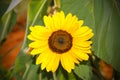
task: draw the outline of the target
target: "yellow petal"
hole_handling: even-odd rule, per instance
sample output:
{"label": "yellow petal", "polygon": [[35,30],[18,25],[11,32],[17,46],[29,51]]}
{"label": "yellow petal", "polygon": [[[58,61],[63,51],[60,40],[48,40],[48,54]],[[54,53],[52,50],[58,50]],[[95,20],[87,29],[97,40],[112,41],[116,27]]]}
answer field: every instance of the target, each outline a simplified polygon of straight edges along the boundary
{"label": "yellow petal", "polygon": [[[87,27],[83,27],[85,28],[82,28],[78,30],[74,33],[72,33],[73,38],[76,40],[80,39],[79,40],[79,41],[83,41],[88,40],[93,37],[94,33],[93,35],[92,30]],[[83,30],[83,31],[82,32],[82,30]]]}
{"label": "yellow petal", "polygon": [[84,47],[73,45],[72,49],[74,49],[74,48],[80,51],[80,52],[87,53],[91,53],[91,49],[90,51],[91,47],[92,46]]}
{"label": "yellow petal", "polygon": [[64,69],[68,71],[70,73],[73,68],[74,70],[74,63],[69,54],[70,53],[64,53],[63,55],[62,53],[61,59],[61,63]]}
{"label": "yellow petal", "polygon": [[58,12],[52,16],[53,21],[54,23],[54,27],[56,30],[60,30],[61,29],[61,25],[63,25],[64,19],[64,14],[61,10],[61,12]]}
{"label": "yellow petal", "polygon": [[47,41],[34,41],[36,42],[31,42],[29,45],[29,47],[34,48],[39,48],[44,47],[49,44],[48,43]]}
{"label": "yellow petal", "polygon": [[70,54],[69,52],[68,54],[68,59],[67,59],[72,70],[73,69],[75,68],[74,60]]}
{"label": "yellow petal", "polygon": [[49,63],[46,67],[47,72],[51,71],[53,66],[54,66],[54,62],[56,58],[56,54],[54,53],[52,53],[51,56],[52,57],[50,62]]}
{"label": "yellow petal", "polygon": [[84,21],[85,20],[79,20],[78,22],[80,27],[83,25]]}
{"label": "yellow petal", "polygon": [[90,33],[90,34],[82,36],[77,36],[75,37],[74,35],[74,40],[84,41],[88,40],[92,38],[94,34],[92,33]]}
{"label": "yellow petal", "polygon": [[82,41],[78,39],[75,40],[73,37],[73,45],[83,47],[89,47],[92,43],[92,41]]}
{"label": "yellow petal", "polygon": [[47,51],[43,54],[49,54],[47,55],[46,55],[42,62],[41,68],[42,70],[48,65],[52,58],[51,53]]}
{"label": "yellow petal", "polygon": [[31,55],[35,55],[40,54],[39,48],[35,49],[33,49],[30,53]]}
{"label": "yellow petal", "polygon": [[66,17],[64,22],[63,25],[64,26],[61,26],[63,30],[67,30],[71,27],[69,26],[72,18],[72,14],[70,12]]}
{"label": "yellow petal", "polygon": [[92,33],[92,30],[87,26],[82,27],[84,26],[80,27],[79,28],[79,29],[73,33],[72,32],[73,36],[78,36],[87,34]]}
{"label": "yellow petal", "polygon": [[64,56],[61,56],[61,63],[62,67],[66,70],[67,66],[66,68],[65,63],[66,65],[65,61]]}
{"label": "yellow petal", "polygon": [[63,11],[61,11],[59,17],[60,28],[62,29],[62,27],[64,23],[65,19],[65,15]]}
{"label": "yellow petal", "polygon": [[59,65],[59,63],[61,56],[60,54],[56,54],[56,56],[54,62],[54,66],[52,68],[52,72],[55,72],[57,69]]}
{"label": "yellow petal", "polygon": [[47,50],[48,50],[48,46],[44,46],[46,47],[36,48],[34,48],[31,52],[30,54],[33,55],[37,55],[35,54],[41,53]]}
{"label": "yellow petal", "polygon": [[90,34],[78,37],[82,40],[80,41],[88,40],[92,38],[94,34],[92,33],[90,33]]}
{"label": "yellow petal", "polygon": [[42,62],[45,61],[48,57],[49,53],[43,53],[45,52],[42,53],[38,56],[36,60],[36,64],[44,63]]}
{"label": "yellow petal", "polygon": [[35,29],[33,28],[35,27],[31,26],[29,27],[30,31],[33,31]]}
{"label": "yellow petal", "polygon": [[74,48],[73,47],[72,52],[77,55],[80,59],[84,60],[88,60],[89,58],[88,54],[82,52],[78,49]]}
{"label": "yellow petal", "polygon": [[76,16],[72,16],[72,14],[70,12],[66,17],[64,22],[64,26],[63,24],[62,29],[68,31],[66,32],[71,33],[75,31],[80,27],[78,19]]}
{"label": "yellow petal", "polygon": [[47,28],[39,26],[33,26],[35,27],[30,27],[31,32],[28,36],[29,39],[32,40],[30,39],[35,40],[47,40],[51,34],[51,33]]}
{"label": "yellow petal", "polygon": [[67,30],[69,33],[73,33],[77,30],[78,30],[80,26],[78,20],[79,19],[75,16],[73,16],[71,20],[71,23],[70,21],[68,27],[69,25],[69,29]]}
{"label": "yellow petal", "polygon": [[75,51],[71,49],[70,54],[76,58],[78,61],[79,59],[78,63],[77,60],[75,63],[79,64],[79,60],[80,61],[82,61],[82,59],[72,51]]}
{"label": "yellow petal", "polygon": [[63,26],[65,16],[63,12],[63,11],[59,12],[58,12],[53,15],[51,16],[53,17],[49,16],[44,16],[44,22],[46,27],[52,31],[55,31],[61,29],[62,24]]}
{"label": "yellow petal", "polygon": [[29,39],[34,41],[47,40],[48,40],[49,36],[50,35],[45,36],[44,34],[38,35],[35,33],[31,33],[26,37]]}
{"label": "yellow petal", "polygon": [[90,49],[86,49],[86,50],[81,48],[80,51],[84,53],[91,54],[92,54],[92,51]]}
{"label": "yellow petal", "polygon": [[39,39],[34,38],[32,35],[28,35],[27,38],[34,41],[37,41]]}
{"label": "yellow petal", "polygon": [[51,31],[55,31],[54,26],[54,22],[51,16],[44,16],[44,22],[46,27]]}
{"label": "yellow petal", "polygon": [[73,52],[69,51],[69,53],[74,62],[78,64],[80,63],[78,60],[78,58]]}
{"label": "yellow petal", "polygon": [[39,30],[45,31],[45,27],[43,26],[38,26],[40,25],[36,26],[38,25],[34,26],[31,26],[29,27],[30,31],[34,32],[38,31],[39,33]]}

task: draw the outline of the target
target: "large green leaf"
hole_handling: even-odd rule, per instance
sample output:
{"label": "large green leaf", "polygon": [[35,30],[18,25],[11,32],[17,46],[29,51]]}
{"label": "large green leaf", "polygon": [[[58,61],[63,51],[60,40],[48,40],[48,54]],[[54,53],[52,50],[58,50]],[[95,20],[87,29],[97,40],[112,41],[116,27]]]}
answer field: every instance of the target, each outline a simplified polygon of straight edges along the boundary
{"label": "large green leaf", "polygon": [[104,60],[108,63],[112,65],[116,70],[120,71],[120,57],[119,59],[120,53],[119,51],[120,47],[120,36],[119,38],[120,30],[119,32],[120,28],[120,14],[116,7],[117,5],[113,3],[117,3],[113,1],[116,1],[114,0],[94,0],[94,4],[95,20],[95,39],[94,43],[95,43],[94,47],[95,55],[96,55],[100,58]]}
{"label": "large green leaf", "polygon": [[77,65],[74,71],[76,74],[77,75],[82,79],[85,80],[91,80],[92,78],[92,70],[90,69],[93,69],[89,67],[91,66],[85,65],[79,65],[78,67]]}

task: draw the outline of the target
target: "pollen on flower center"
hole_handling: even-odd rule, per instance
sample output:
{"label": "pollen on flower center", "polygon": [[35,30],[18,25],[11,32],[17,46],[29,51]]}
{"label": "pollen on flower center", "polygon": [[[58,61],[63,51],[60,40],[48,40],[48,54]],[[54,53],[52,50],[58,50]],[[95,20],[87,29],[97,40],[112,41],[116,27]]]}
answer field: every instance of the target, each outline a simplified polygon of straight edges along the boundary
{"label": "pollen on flower center", "polygon": [[62,53],[66,52],[71,49],[72,45],[72,36],[67,32],[62,30],[58,30],[58,31],[53,32],[51,36],[49,37],[48,41],[49,47],[53,52]]}

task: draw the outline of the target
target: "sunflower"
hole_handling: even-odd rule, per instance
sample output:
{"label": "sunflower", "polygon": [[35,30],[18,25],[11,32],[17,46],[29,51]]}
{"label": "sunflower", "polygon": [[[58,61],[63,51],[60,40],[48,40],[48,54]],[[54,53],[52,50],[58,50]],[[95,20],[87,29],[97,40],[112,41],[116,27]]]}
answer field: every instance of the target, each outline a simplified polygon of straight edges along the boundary
{"label": "sunflower", "polygon": [[64,12],[62,11],[58,12],[57,12],[51,16],[44,16],[44,21],[45,27],[43,26],[38,25],[34,26],[30,26],[30,31],[31,31],[29,35],[28,34],[28,39],[32,40],[32,41],[29,45],[30,48],[32,48],[32,51],[29,53],[32,55],[38,55],[38,57],[36,59],[36,64],[41,64],[41,68],[42,70],[46,68],[46,69],[49,73],[49,71],[55,72],[57,69],[60,63],[65,70],[70,73],[72,69],[76,68],[75,67],[75,64],[79,64],[80,62],[84,60],[88,60],[89,58],[88,54],[91,54],[91,47],[92,41],[90,41],[93,35],[92,29],[91,29],[87,26],[83,26],[84,21],[82,20],[78,20],[78,19],[74,14],[74,16],[70,13],[65,16]]}

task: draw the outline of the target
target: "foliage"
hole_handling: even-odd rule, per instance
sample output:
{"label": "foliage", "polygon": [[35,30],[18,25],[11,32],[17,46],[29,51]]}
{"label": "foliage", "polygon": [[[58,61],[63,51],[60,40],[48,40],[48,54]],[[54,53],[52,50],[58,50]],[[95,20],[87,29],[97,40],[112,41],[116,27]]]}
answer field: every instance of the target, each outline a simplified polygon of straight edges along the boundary
{"label": "foliage", "polygon": [[[27,11],[27,19],[26,32],[22,46],[22,47],[16,60],[15,63],[13,70],[11,72],[11,76],[16,77],[17,80],[52,80],[56,78],[60,80],[82,80],[80,79],[87,80],[94,80],[92,79],[98,80],[101,78],[97,76],[99,74],[94,73],[93,68],[95,67],[95,69],[99,71],[99,70],[100,69],[94,66],[99,65],[95,62],[98,58],[102,60],[103,60],[112,66],[116,71],[120,72],[120,65],[119,60],[120,60],[119,56],[120,56],[119,52],[120,44],[120,36],[119,38],[120,31],[119,33],[120,27],[120,7],[120,2],[116,0],[53,0],[26,0],[28,1],[20,0],[12,0],[10,4],[10,0],[7,4],[3,1],[0,2],[0,4],[4,3],[6,5],[2,8],[4,9],[0,15],[0,41],[1,45],[3,41],[9,33],[13,27],[14,24],[16,20],[16,16],[20,9],[21,10],[25,7],[21,7],[24,3],[28,4]],[[26,36],[29,32],[29,26],[34,25],[44,25],[43,22],[43,16],[48,14],[49,12],[50,14],[49,8],[54,5],[54,1],[57,1],[58,6],[54,6],[56,7],[55,9],[64,11],[66,14],[70,12],[75,15],[80,19],[86,20],[84,25],[87,25],[92,28],[94,33],[92,49],[94,55],[91,56],[90,61],[81,63],[81,64],[76,66],[75,70],[71,73],[69,74],[65,71],[60,66],[55,75],[50,72],[48,74],[45,70],[43,71],[40,70],[39,66],[35,65],[35,57],[31,57],[30,55],[26,54],[26,49],[28,49],[28,44],[29,42]],[[16,10],[16,6],[19,10],[17,11]],[[7,9],[7,7],[9,3],[10,5]],[[6,12],[5,13],[6,8],[7,10]],[[53,10],[50,11],[54,11],[54,9]],[[19,4],[22,3],[21,5]]]}

